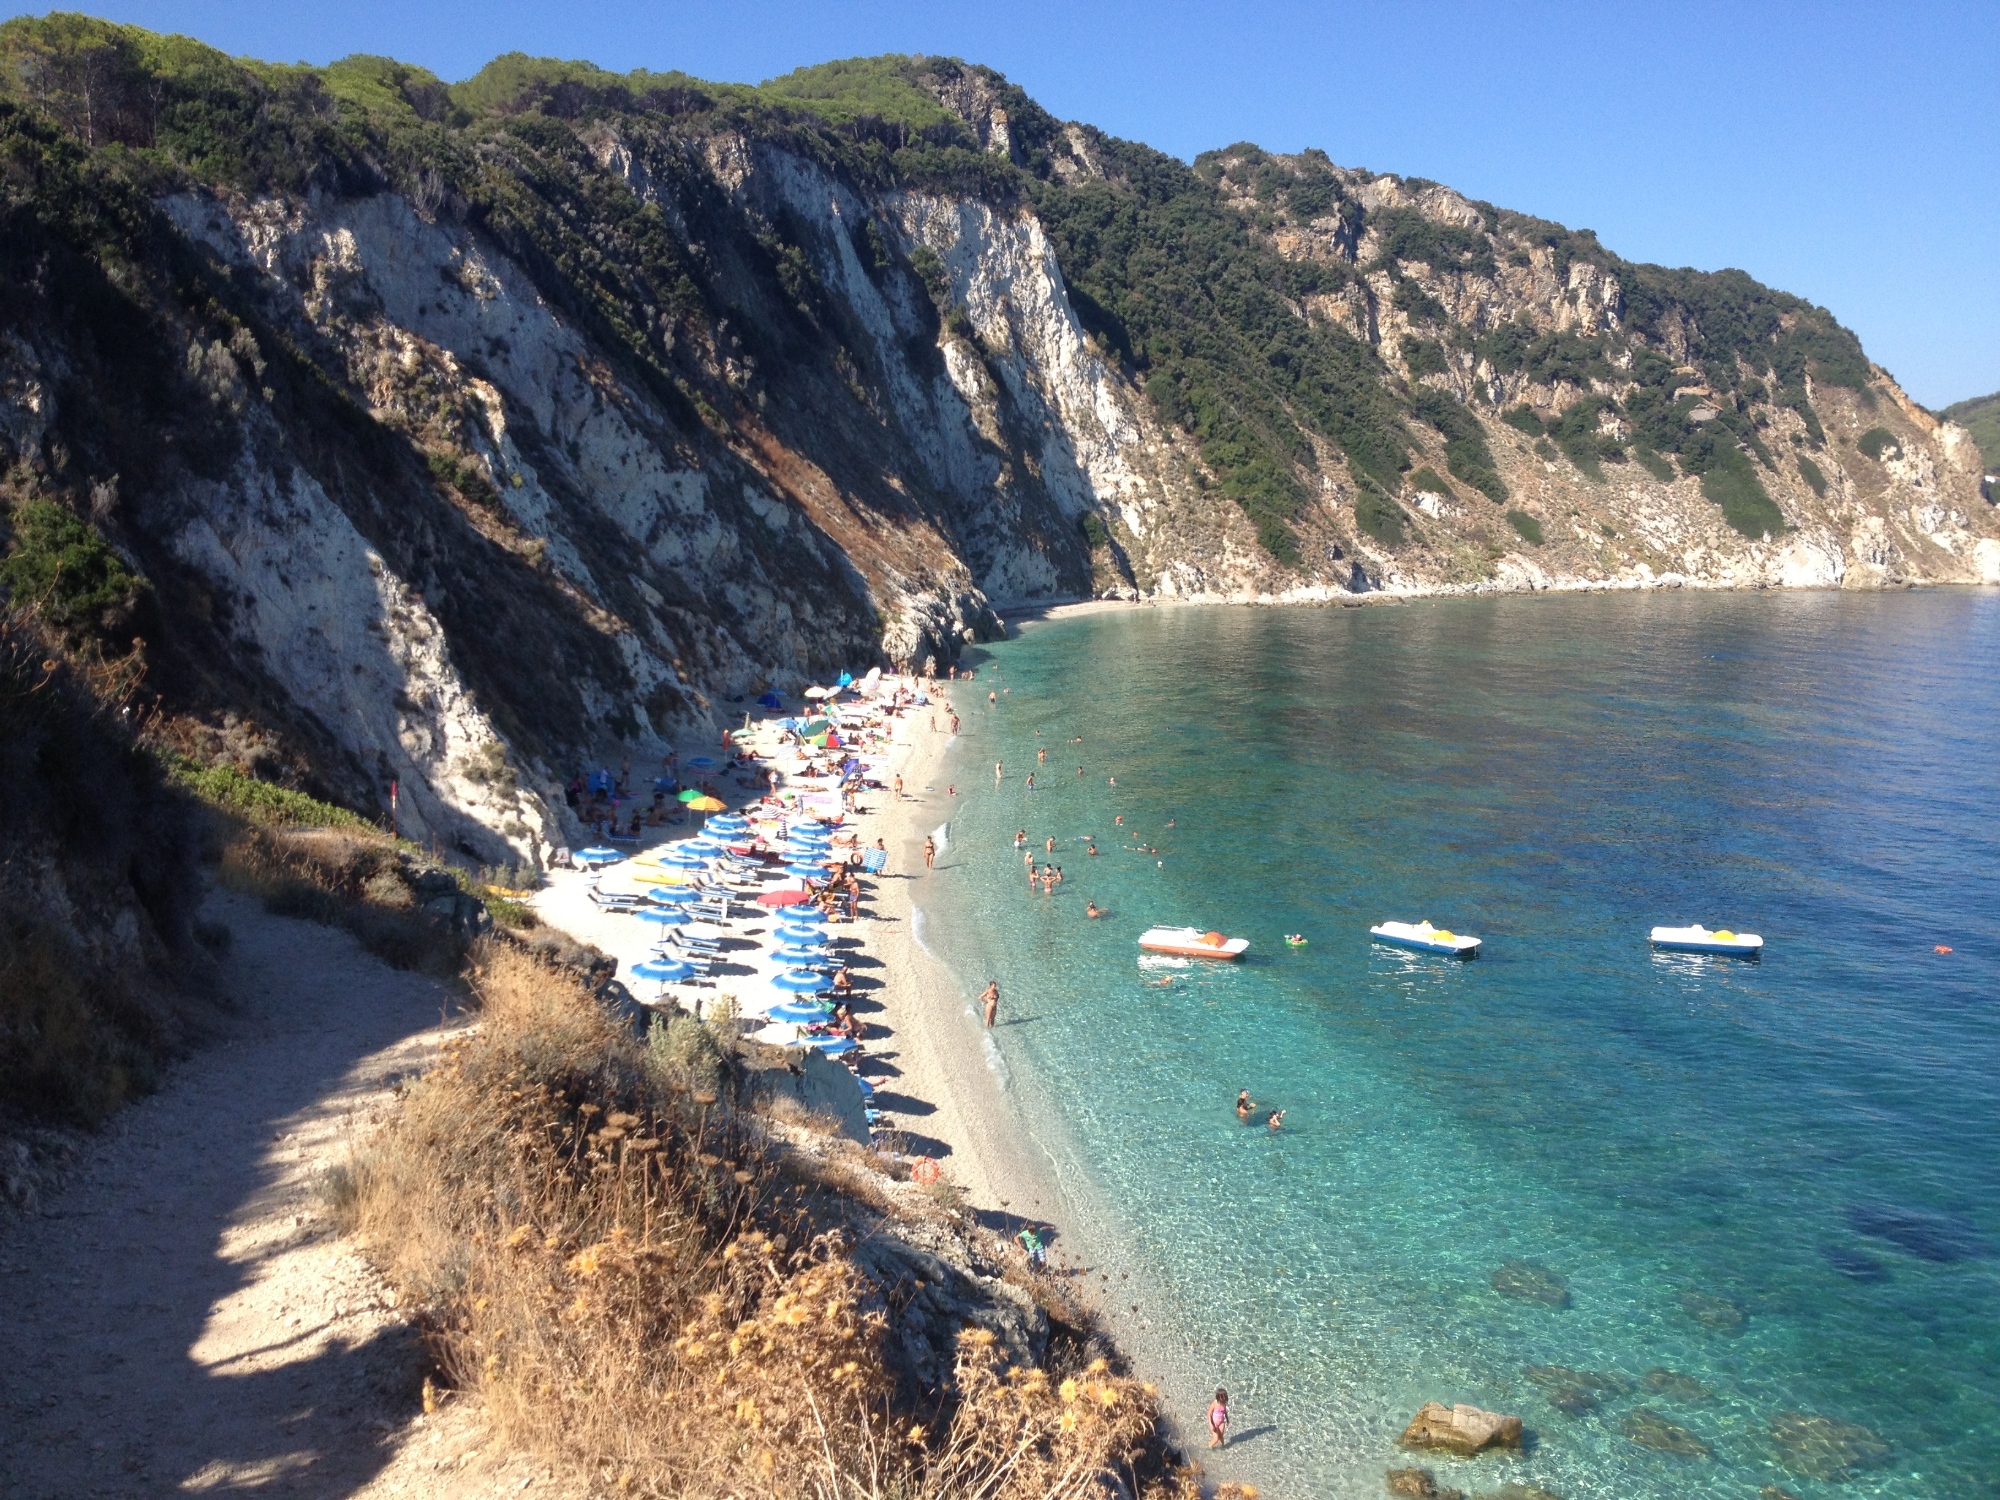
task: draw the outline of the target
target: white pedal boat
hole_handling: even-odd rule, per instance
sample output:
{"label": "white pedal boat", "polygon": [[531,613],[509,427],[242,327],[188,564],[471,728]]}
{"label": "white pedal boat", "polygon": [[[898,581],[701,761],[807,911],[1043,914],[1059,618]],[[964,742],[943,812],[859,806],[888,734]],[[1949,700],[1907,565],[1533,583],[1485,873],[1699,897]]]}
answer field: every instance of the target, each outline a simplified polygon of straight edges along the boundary
{"label": "white pedal boat", "polygon": [[1656,926],[1651,931],[1651,942],[1654,948],[1668,951],[1755,956],[1761,952],[1764,941],[1760,935],[1736,933],[1727,929],[1710,931],[1700,924],[1682,927]]}
{"label": "white pedal boat", "polygon": [[1237,959],[1250,946],[1247,939],[1226,937],[1219,931],[1204,931],[1190,927],[1153,927],[1139,937],[1139,946],[1145,951],[1187,958],[1222,959]]}
{"label": "white pedal boat", "polygon": [[1476,957],[1482,939],[1437,928],[1427,920],[1418,924],[1390,921],[1371,927],[1370,934],[1374,941],[1422,952],[1466,958]]}

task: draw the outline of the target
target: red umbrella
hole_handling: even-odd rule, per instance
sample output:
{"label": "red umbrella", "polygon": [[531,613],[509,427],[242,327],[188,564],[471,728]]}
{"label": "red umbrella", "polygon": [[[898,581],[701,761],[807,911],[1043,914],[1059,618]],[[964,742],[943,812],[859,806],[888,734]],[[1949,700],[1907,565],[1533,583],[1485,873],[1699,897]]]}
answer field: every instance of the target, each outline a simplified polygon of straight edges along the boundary
{"label": "red umbrella", "polygon": [[804,890],[795,889],[791,890],[768,891],[759,894],[754,898],[757,904],[772,908],[779,908],[808,903],[813,898]]}

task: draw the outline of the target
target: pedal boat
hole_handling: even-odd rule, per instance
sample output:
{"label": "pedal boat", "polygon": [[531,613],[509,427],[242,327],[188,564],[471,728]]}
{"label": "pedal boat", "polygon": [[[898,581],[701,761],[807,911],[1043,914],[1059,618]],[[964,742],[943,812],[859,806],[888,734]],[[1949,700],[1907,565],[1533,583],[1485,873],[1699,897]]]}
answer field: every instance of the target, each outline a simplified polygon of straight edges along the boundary
{"label": "pedal boat", "polygon": [[1240,957],[1249,947],[1248,939],[1226,937],[1218,931],[1204,931],[1188,927],[1155,927],[1142,934],[1138,941],[1141,949],[1150,952],[1189,958],[1233,960]]}
{"label": "pedal boat", "polygon": [[1476,958],[1482,939],[1437,928],[1427,920],[1417,924],[1389,921],[1370,928],[1371,937],[1377,942],[1421,952],[1464,958]]}
{"label": "pedal boat", "polygon": [[1740,934],[1726,929],[1711,931],[1697,924],[1684,927],[1655,926],[1651,931],[1650,940],[1655,949],[1667,951],[1744,956],[1758,956],[1763,946],[1764,938],[1755,934]]}

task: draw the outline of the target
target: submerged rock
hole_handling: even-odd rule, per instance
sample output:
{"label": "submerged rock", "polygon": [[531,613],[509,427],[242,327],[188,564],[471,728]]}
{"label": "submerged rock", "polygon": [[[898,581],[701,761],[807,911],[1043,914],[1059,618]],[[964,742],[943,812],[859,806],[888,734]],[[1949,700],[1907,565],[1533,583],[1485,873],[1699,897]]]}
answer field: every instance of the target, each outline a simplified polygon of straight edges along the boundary
{"label": "submerged rock", "polygon": [[1540,1265],[1522,1260],[1508,1260],[1492,1274],[1491,1284],[1500,1294],[1521,1300],[1538,1302],[1556,1308],[1567,1308],[1570,1304],[1570,1295],[1564,1278]]}
{"label": "submerged rock", "polygon": [[1633,1442],[1659,1451],[1703,1459],[1713,1458],[1712,1450],[1690,1430],[1665,1418],[1648,1408],[1640,1407],[1628,1414],[1621,1425],[1624,1435]]}
{"label": "submerged rock", "polygon": [[1832,1481],[1844,1480],[1857,1471],[1881,1467],[1888,1463],[1892,1452],[1890,1444],[1869,1428],[1822,1415],[1783,1411],[1771,1418],[1771,1433],[1786,1467],[1806,1477]]}
{"label": "submerged rock", "polygon": [[1437,1402],[1425,1402],[1401,1436],[1400,1441],[1406,1447],[1432,1449],[1470,1455],[1491,1447],[1520,1447],[1523,1427],[1519,1416],[1497,1414],[1464,1403],[1449,1407]]}
{"label": "submerged rock", "polygon": [[1704,1402],[1712,1399],[1712,1393],[1698,1381],[1688,1376],[1662,1368],[1655,1368],[1648,1373],[1644,1380],[1645,1389],[1675,1400],[1689,1402]]}
{"label": "submerged rock", "polygon": [[1491,1496],[1480,1497],[1480,1500],[1564,1500],[1563,1496],[1537,1486],[1510,1482],[1503,1485],[1497,1493]]}
{"label": "submerged rock", "polygon": [[1830,1245],[1823,1248],[1823,1256],[1834,1271],[1851,1280],[1872,1283],[1887,1281],[1891,1277],[1887,1266],[1872,1256],[1848,1246]]}
{"label": "submerged rock", "polygon": [[1964,1220],[1946,1215],[1882,1204],[1859,1204],[1850,1206],[1845,1214],[1851,1227],[1862,1236],[1888,1242],[1922,1259],[1942,1263],[1977,1258],[1986,1252],[1976,1230]]}
{"label": "submerged rock", "polygon": [[1418,1500],[1465,1500],[1464,1492],[1456,1489],[1441,1489],[1430,1471],[1418,1468],[1388,1470],[1386,1477],[1386,1486],[1390,1494]]}
{"label": "submerged rock", "polygon": [[1731,1333],[1740,1331],[1747,1321],[1747,1315],[1739,1304],[1728,1298],[1696,1291],[1684,1291],[1680,1297],[1680,1304],[1684,1311],[1699,1324],[1713,1331]]}
{"label": "submerged rock", "polygon": [[1774,1485],[1768,1485],[1761,1488],[1759,1492],[1759,1500],[1799,1500],[1796,1496]]}
{"label": "submerged rock", "polygon": [[1576,1370],[1556,1365],[1527,1366],[1523,1374],[1544,1392],[1552,1407],[1569,1415],[1581,1416],[1596,1408],[1605,1395],[1623,1395],[1631,1390],[1630,1382],[1618,1375]]}

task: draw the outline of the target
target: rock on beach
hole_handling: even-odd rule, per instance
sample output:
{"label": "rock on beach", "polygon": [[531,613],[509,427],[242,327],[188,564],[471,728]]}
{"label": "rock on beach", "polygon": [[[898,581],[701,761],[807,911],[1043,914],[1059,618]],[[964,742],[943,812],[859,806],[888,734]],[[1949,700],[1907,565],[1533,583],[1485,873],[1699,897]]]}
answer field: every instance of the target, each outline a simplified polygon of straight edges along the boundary
{"label": "rock on beach", "polygon": [[1431,1449],[1467,1455],[1495,1447],[1520,1448],[1524,1424],[1518,1416],[1500,1414],[1463,1404],[1448,1407],[1438,1402],[1425,1402],[1401,1436],[1400,1441],[1406,1447]]}
{"label": "rock on beach", "polygon": [[1462,1490],[1440,1488],[1431,1472],[1421,1468],[1406,1468],[1387,1471],[1386,1488],[1390,1494],[1415,1500],[1466,1500]]}

